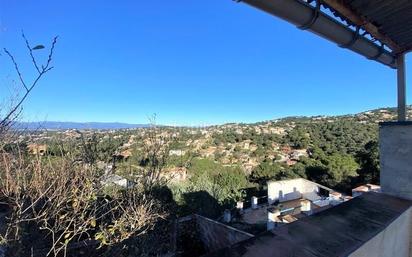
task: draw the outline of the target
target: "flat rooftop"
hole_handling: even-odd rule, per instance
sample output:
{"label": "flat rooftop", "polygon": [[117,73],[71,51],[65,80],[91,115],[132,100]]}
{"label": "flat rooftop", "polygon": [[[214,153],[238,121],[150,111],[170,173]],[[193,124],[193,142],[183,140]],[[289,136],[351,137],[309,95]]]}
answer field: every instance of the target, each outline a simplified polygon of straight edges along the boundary
{"label": "flat rooftop", "polygon": [[252,239],[244,241],[204,256],[211,257],[229,257],[252,256],[263,257],[267,256],[274,257],[316,257],[347,256],[359,248],[382,231],[412,206],[412,201],[402,199],[379,193],[369,192],[351,200],[313,215],[264,233]]}

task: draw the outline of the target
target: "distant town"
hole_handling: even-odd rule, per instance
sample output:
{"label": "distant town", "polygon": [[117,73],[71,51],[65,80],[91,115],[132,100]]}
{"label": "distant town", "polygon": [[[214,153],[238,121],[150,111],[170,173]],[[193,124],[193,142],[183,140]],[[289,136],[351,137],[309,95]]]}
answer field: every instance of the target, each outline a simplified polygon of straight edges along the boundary
{"label": "distant town", "polygon": [[[187,180],[190,176],[190,170],[195,162],[209,162],[210,166],[219,165],[224,168],[236,168],[241,169],[245,176],[253,177],[257,182],[261,176],[266,179],[276,177],[306,177],[304,168],[311,165],[311,161],[325,161],[318,158],[322,153],[339,157],[350,166],[351,162],[357,167],[348,167],[356,173],[362,167],[359,158],[360,151],[364,150],[366,144],[373,141],[377,141],[377,127],[379,122],[395,120],[395,109],[387,108],[364,112],[354,115],[335,116],[291,117],[252,124],[228,124],[205,127],[181,127],[157,126],[157,136],[163,139],[167,145],[168,160],[163,174],[173,181],[180,182]],[[23,145],[29,153],[34,155],[55,156],[78,149],[83,141],[95,144],[96,158],[100,165],[113,167],[115,173],[128,177],[133,169],[139,166],[143,144],[148,138],[150,125],[139,125],[141,128],[115,129],[58,129],[54,126],[50,129],[40,128],[33,130],[22,131],[19,137],[15,140],[14,144]],[[351,188],[338,185],[342,182],[350,183],[346,178],[342,178],[338,181],[317,181],[332,187],[338,186],[347,190]],[[378,182],[369,180],[364,182]]]}
{"label": "distant town", "polygon": [[[51,165],[52,173],[61,165],[66,165],[93,170],[92,180],[99,184],[95,190],[113,197],[120,192],[161,189],[160,210],[166,211],[165,224],[159,222],[151,231],[151,235],[161,239],[163,248],[155,249],[155,253],[169,252],[172,244],[174,251],[183,252],[182,256],[199,256],[255,236],[261,233],[328,209],[370,191],[379,192],[380,176],[378,145],[378,123],[396,119],[395,108],[383,108],[353,115],[302,117],[290,117],[251,124],[228,124],[204,127],[183,127],[161,126],[155,124],[141,125],[136,128],[102,129],[57,129],[55,125],[50,129],[43,127],[17,130],[13,140],[3,146],[4,152],[13,155],[24,155],[30,163],[36,160],[43,165]],[[204,235],[212,231],[217,239],[219,231],[225,231],[227,238],[236,235],[237,240],[221,244],[205,240]],[[412,115],[411,108],[407,115]],[[177,228],[172,224],[178,222]],[[195,234],[187,233],[196,230]],[[173,243],[173,238],[179,241]]]}

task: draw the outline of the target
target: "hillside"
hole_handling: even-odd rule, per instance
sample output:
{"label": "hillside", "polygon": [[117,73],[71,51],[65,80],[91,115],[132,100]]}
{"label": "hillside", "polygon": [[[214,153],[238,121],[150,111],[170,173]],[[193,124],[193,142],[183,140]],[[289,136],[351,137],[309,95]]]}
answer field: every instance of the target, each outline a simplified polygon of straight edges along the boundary
{"label": "hillside", "polygon": [[97,130],[120,129],[130,129],[135,128],[148,127],[148,124],[133,124],[114,122],[70,122],[48,121],[42,122],[17,122],[14,127],[23,130],[44,130],[42,129],[51,130],[65,130],[70,129],[91,130]]}
{"label": "hillside", "polygon": [[[190,208],[185,205],[185,195],[191,192],[206,191],[217,200],[220,206],[233,206],[234,202],[246,196],[250,189],[257,190],[266,184],[266,180],[303,177],[341,191],[348,192],[357,185],[368,183],[379,183],[378,122],[395,120],[396,113],[394,108],[383,108],[352,115],[304,117],[290,117],[251,124],[228,124],[198,128],[192,127],[177,127],[163,126],[153,129],[146,127],[112,130],[69,130],[23,132],[15,143],[4,146],[5,150],[10,152],[14,149],[26,149],[28,154],[38,154],[52,158],[61,158],[65,156],[82,156],[86,154],[102,168],[112,167],[112,161],[116,160],[114,173],[132,180],[138,178],[148,163],[146,150],[148,145],[159,144],[158,153],[164,162],[161,175],[168,179],[170,188],[177,203],[183,206],[181,212],[189,213],[203,207],[192,204]],[[412,109],[407,112],[411,118]],[[219,212],[215,207],[212,211]]]}

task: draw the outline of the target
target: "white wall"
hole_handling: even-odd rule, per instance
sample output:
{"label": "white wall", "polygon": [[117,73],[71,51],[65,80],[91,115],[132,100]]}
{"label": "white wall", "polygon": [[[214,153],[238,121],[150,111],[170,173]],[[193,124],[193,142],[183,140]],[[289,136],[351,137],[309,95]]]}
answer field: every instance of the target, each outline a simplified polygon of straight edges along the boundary
{"label": "white wall", "polygon": [[326,199],[327,200],[317,200],[313,202],[314,204],[320,207],[322,207],[326,206],[330,204],[330,201]]}
{"label": "white wall", "polygon": [[314,183],[304,179],[297,179],[278,181],[268,181],[268,201],[270,205],[277,201],[281,202],[293,200],[301,198],[306,196],[310,201],[318,191],[318,186]]}

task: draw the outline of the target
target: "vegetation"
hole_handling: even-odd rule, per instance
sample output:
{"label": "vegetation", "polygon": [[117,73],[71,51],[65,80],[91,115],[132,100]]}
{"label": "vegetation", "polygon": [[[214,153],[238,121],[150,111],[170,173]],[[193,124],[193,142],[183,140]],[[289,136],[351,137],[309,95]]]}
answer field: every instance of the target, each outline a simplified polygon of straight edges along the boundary
{"label": "vegetation", "polygon": [[293,117],[253,124],[228,124],[203,128],[179,128],[154,126],[132,130],[102,131],[33,131],[18,133],[13,128],[13,123],[19,116],[23,102],[39,81],[50,69],[56,37],[52,43],[45,65],[38,65],[33,50],[41,50],[43,46],[31,47],[23,35],[37,75],[31,85],[26,83],[12,54],[5,49],[6,55],[13,63],[22,87],[23,98],[11,100],[11,109],[0,111],[0,209],[5,209],[5,229],[0,225],[0,242],[9,248],[9,256],[27,256],[41,245],[45,251],[43,256],[67,256],[79,241],[91,244],[86,255],[113,256],[156,256],[170,249],[167,240],[168,230],[176,217],[196,213],[219,219],[224,209],[233,207],[237,201],[245,199],[247,192],[260,190],[268,181],[302,177],[347,193],[358,184],[379,183],[378,121],[391,120],[394,116],[394,109],[382,109],[359,114],[334,117]]}
{"label": "vegetation", "polygon": [[[172,185],[172,191],[174,192],[175,198],[181,209],[180,214],[183,215],[196,212],[211,217],[215,217],[221,215],[221,211],[225,208],[232,208],[236,201],[241,200],[243,195],[243,189],[249,186],[249,184],[242,169],[238,167],[225,167],[220,164],[208,159],[200,159],[196,158],[191,161],[189,169],[189,179],[185,182]],[[192,194],[195,192],[202,192],[199,194]],[[205,205],[205,201],[210,203]]]}
{"label": "vegetation", "polygon": [[[168,218],[172,211],[168,204],[162,204],[162,200],[171,201],[164,197],[165,193],[159,193],[164,185],[160,175],[165,162],[163,143],[157,136],[157,129],[154,127],[147,130],[153,140],[144,143],[143,152],[147,162],[140,175],[136,177],[132,189],[110,184],[110,174],[107,169],[100,169],[97,160],[108,161],[120,144],[109,139],[110,143],[98,140],[97,135],[85,136],[77,130],[78,137],[73,140],[55,140],[37,143],[48,143],[41,147],[37,144],[28,144],[24,141],[19,141],[17,132],[12,126],[21,113],[22,104],[43,76],[52,69],[51,62],[57,37],[53,40],[46,63],[41,65],[32,51],[46,48],[41,45],[31,47],[23,33],[24,38],[36,75],[31,85],[26,82],[14,57],[7,49],[3,50],[13,63],[23,91],[23,98],[10,100],[10,108],[0,111],[0,208],[2,212],[0,223],[0,247],[7,246],[7,256],[79,256],[78,252],[69,251],[88,244],[89,255],[100,256],[110,249],[122,250],[131,243],[140,247],[135,251],[129,251],[129,255],[160,254],[154,250],[154,243],[139,244],[150,234],[157,233],[156,238],[161,238],[162,231],[156,230],[157,224]],[[156,247],[159,251],[163,247]]]}

